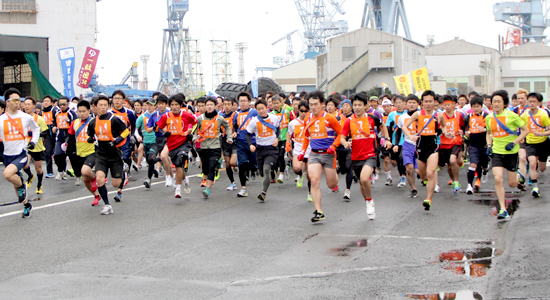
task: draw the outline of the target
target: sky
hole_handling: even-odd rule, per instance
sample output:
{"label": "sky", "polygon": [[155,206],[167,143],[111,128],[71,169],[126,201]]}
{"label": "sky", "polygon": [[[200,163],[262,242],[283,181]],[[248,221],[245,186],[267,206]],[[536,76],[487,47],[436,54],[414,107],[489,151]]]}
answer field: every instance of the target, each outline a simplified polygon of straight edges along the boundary
{"label": "sky", "polygon": [[[184,26],[188,28],[192,37],[200,40],[205,87],[207,91],[212,90],[212,51],[210,39],[230,39],[231,50],[233,81],[237,83],[238,55],[233,46],[238,42],[245,42],[249,45],[245,55],[245,74],[247,83],[256,75],[255,67],[273,67],[273,56],[286,56],[286,41],[282,41],[273,47],[271,44],[288,33],[297,29],[303,32],[303,26],[293,0],[190,0],[189,10],[184,18]],[[138,62],[140,79],[142,79],[143,67],[140,61],[140,55],[150,55],[147,72],[150,90],[156,90],[159,82],[163,35],[162,29],[167,28],[167,2],[159,0],[104,0],[97,3],[97,39],[96,48],[100,50],[96,71],[99,76],[98,81],[102,84],[118,84],[134,62]],[[493,6],[498,0],[464,0],[460,1],[438,0],[404,0],[406,12],[413,41],[426,45],[427,35],[434,35],[436,43],[442,43],[457,37],[473,43],[498,49],[498,35],[505,35],[509,25],[494,21]],[[365,0],[346,0],[342,6],[347,14],[335,16],[335,20],[348,20],[349,31],[360,28]],[[300,52],[303,42],[296,36],[293,41],[295,51]]]}

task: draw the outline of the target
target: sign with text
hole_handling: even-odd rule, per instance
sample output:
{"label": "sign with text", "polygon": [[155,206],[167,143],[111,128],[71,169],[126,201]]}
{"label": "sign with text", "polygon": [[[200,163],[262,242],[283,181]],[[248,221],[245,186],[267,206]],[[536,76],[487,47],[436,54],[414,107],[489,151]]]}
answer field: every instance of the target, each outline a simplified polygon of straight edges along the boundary
{"label": "sign with text", "polygon": [[412,94],[412,88],[409,74],[405,74],[400,76],[395,76],[394,79],[399,93],[406,96]]}
{"label": "sign with text", "polygon": [[77,85],[82,88],[88,88],[90,82],[95,69],[98,57],[100,51],[91,47],[87,47],[79,74],[79,77]]}
{"label": "sign with text", "polygon": [[428,72],[426,67],[411,71],[413,72],[411,72],[416,92],[421,94],[423,92],[427,90],[431,90],[430,82]]}
{"label": "sign with text", "polygon": [[63,92],[64,96],[71,98],[75,96],[74,86],[73,83],[74,76],[75,54],[73,46],[67,48],[59,49],[58,54],[60,61],[61,65],[61,69],[63,77],[63,85],[64,87]]}

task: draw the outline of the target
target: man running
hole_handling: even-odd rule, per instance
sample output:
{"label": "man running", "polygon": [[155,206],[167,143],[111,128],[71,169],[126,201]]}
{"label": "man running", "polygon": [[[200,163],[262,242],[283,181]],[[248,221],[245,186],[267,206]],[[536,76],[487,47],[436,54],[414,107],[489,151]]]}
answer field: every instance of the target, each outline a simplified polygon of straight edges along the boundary
{"label": "man running", "polygon": [[[487,145],[486,134],[486,126],[485,119],[488,114],[483,111],[483,107],[484,101],[482,97],[478,96],[474,96],[470,101],[472,112],[467,115],[464,121],[466,127],[465,134],[469,141],[469,155],[470,163],[467,175],[468,183],[467,194],[473,194],[473,187],[479,190],[481,183],[487,183],[487,177],[489,157],[486,152]],[[474,184],[475,174],[477,173],[478,178]]]}
{"label": "man running", "polygon": [[[406,175],[407,181],[411,189],[409,196],[411,198],[416,198],[418,193],[415,183],[416,176],[415,171],[418,170],[417,154],[416,149],[416,142],[409,138],[409,136],[405,134],[404,129],[405,125],[412,115],[416,113],[420,104],[420,99],[414,95],[407,96],[407,111],[396,119],[397,127],[402,131],[402,136],[398,136],[397,143],[401,143],[402,139],[401,150],[403,164],[406,170]],[[407,131],[412,135],[416,136],[418,129],[417,121],[410,123],[407,127]]]}
{"label": "man running", "polygon": [[[228,139],[231,135],[231,140],[233,140],[233,134],[228,135],[228,133],[224,131],[222,137],[222,147],[226,168],[226,172],[231,183],[227,188],[228,191],[236,190],[237,188],[234,177],[233,168],[237,166],[237,148],[235,142],[228,143]],[[231,133],[234,132],[233,123],[233,119],[236,113],[233,108],[233,103],[237,101],[231,98],[225,98],[223,102],[224,106],[224,112],[221,114],[229,125],[231,130]]]}
{"label": "man running", "polygon": [[52,131],[54,124],[53,120],[54,107],[52,104],[52,97],[48,95],[45,95],[42,101],[42,110],[41,115],[45,122],[48,127],[47,133],[43,140],[43,143],[45,148],[46,174],[45,178],[54,178],[53,169],[53,156],[55,145],[55,137]]}
{"label": "man running", "polygon": [[[492,164],[492,169],[495,179],[495,189],[500,207],[497,219],[508,219],[509,215],[506,209],[505,200],[505,191],[503,181],[505,168],[508,174],[508,183],[510,187],[515,187],[518,181],[517,170],[519,144],[527,135],[530,131],[524,121],[516,114],[506,109],[509,102],[508,93],[502,89],[492,94],[492,103],[493,113],[488,115],[485,120],[487,131],[487,153],[491,156]],[[521,135],[517,135],[518,128],[521,128]],[[520,172],[520,176],[525,180],[525,177]]]}
{"label": "man running", "polygon": [[[43,194],[42,186],[43,174],[42,164],[45,158],[45,153],[44,155],[45,148],[43,142],[43,140],[47,135],[48,128],[43,118],[35,113],[36,101],[33,97],[26,97],[24,104],[24,109],[26,113],[30,115],[40,128],[40,135],[39,139],[37,143],[33,149],[28,149],[29,158],[29,162],[23,170],[29,177],[26,183],[28,190],[31,187],[34,177],[30,169],[30,158],[34,159],[34,164],[37,175],[37,181],[36,194]],[[32,138],[29,133],[28,141],[29,143]]]}
{"label": "man running", "polygon": [[[137,141],[143,143],[143,152],[145,157],[147,161],[148,167],[147,179],[143,183],[146,188],[151,188],[151,180],[155,172],[155,165],[157,162],[157,149],[156,136],[153,128],[147,126],[148,122],[154,114],[156,109],[155,105],[157,101],[151,98],[146,100],[143,106],[145,108],[145,112],[140,115],[136,122],[136,129],[135,136]],[[158,172],[157,175],[158,178]]]}
{"label": "man running", "polygon": [[53,112],[53,124],[52,133],[56,135],[56,140],[54,152],[54,159],[58,169],[58,173],[55,180],[67,180],[66,173],[67,165],[66,160],[67,156],[66,152],[67,148],[67,144],[66,142],[70,125],[77,117],[76,113],[69,109],[68,105],[69,101],[69,98],[61,96],[58,103],[60,109]]}
{"label": "man running", "polygon": [[[280,121],[278,141],[278,156],[276,164],[273,167],[273,181],[278,169],[279,175],[276,181],[282,185],[286,168],[285,160],[285,156],[286,150],[285,151],[286,140],[288,129],[288,125],[290,121],[290,115],[289,111],[283,107],[286,105],[283,100],[279,95],[274,95],[272,98],[272,111],[269,113],[276,115]],[[262,167],[260,164],[259,166],[260,170]],[[269,172],[269,169],[264,171]]]}
{"label": "man running", "polygon": [[[346,190],[345,190],[343,198],[345,201],[349,201],[351,198],[351,191],[350,191],[353,179],[353,171],[352,166],[351,151],[349,148],[345,148],[343,144],[340,144],[336,150],[337,158],[339,169],[339,173],[345,175]],[[346,99],[341,102],[341,114],[336,117],[342,127],[353,114],[351,100]]]}
{"label": "man running", "polygon": [[440,125],[441,123],[442,134],[440,138],[439,161],[439,167],[442,168],[447,165],[449,175],[452,181],[452,190],[455,195],[461,190],[461,186],[458,180],[459,169],[459,165],[461,165],[463,146],[463,134],[464,122],[462,114],[456,107],[457,104],[454,97],[447,95],[443,95],[443,103],[444,112],[438,115]]}
{"label": "man running", "polygon": [[[390,151],[390,155],[391,161],[394,166],[397,165],[397,167],[400,177],[399,183],[397,185],[398,189],[406,186],[406,170],[403,164],[403,158],[401,154],[402,146],[404,140],[402,137],[402,131],[397,125],[399,119],[405,112],[404,108],[406,104],[404,96],[398,95],[394,97],[394,106],[396,110],[391,112],[388,117],[385,125],[389,128],[392,135],[392,141],[393,147]],[[414,167],[413,170],[414,173]]]}
{"label": "man running", "polygon": [[158,94],[156,100],[157,110],[151,117],[147,123],[147,127],[155,129],[156,143],[157,155],[159,156],[165,171],[165,186],[170,188],[173,184],[173,174],[170,159],[168,154],[169,152],[166,143],[167,139],[164,135],[164,132],[168,129],[164,128],[158,128],[156,125],[158,121],[161,117],[169,112],[167,109],[168,103],[168,97],[163,94]]}
{"label": "man running", "polygon": [[[308,181],[308,203],[313,201],[311,194],[311,182],[307,173],[307,163],[311,150],[311,146],[306,150],[303,161],[298,160],[298,157],[301,151],[305,137],[302,133],[305,127],[307,120],[307,116],[309,112],[309,105],[307,101],[301,100],[298,106],[299,110],[299,116],[289,123],[288,131],[287,134],[286,151],[292,153],[292,166],[294,171],[298,176],[296,183],[297,188],[302,188],[304,179],[305,176]],[[304,172],[306,173],[304,177]]]}
{"label": "man running", "polygon": [[325,219],[321,204],[322,197],[320,187],[320,181],[324,170],[327,185],[331,190],[336,187],[338,180],[338,176],[336,172],[336,160],[335,153],[340,141],[337,135],[339,135],[341,130],[341,126],[335,117],[322,110],[322,105],[325,101],[324,93],[318,91],[314,91],[309,94],[309,103],[311,111],[308,122],[304,130],[305,138],[298,160],[302,161],[309,146],[311,144],[311,152],[308,164],[308,173],[310,177],[312,185],[311,192],[315,209],[314,216],[310,221],[317,222]]}
{"label": "man running", "polygon": [[[19,203],[23,203],[24,207],[22,218],[29,218],[33,206],[28,202],[27,195],[27,187],[23,179],[20,171],[28,163],[27,149],[33,149],[38,142],[40,134],[40,128],[30,115],[24,113],[18,110],[21,104],[21,93],[16,88],[10,88],[4,93],[4,97],[6,104],[6,110],[4,114],[0,116],[0,136],[4,146],[3,153],[3,163],[5,167],[3,174],[5,179],[13,184]],[[29,128],[32,133],[32,140],[27,144],[26,135]]]}

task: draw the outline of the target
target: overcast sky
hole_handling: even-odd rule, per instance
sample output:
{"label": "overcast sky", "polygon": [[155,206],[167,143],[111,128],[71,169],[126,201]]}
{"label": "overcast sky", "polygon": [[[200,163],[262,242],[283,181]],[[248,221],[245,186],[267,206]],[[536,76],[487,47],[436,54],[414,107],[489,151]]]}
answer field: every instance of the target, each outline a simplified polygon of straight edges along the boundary
{"label": "overcast sky", "polygon": [[[248,42],[248,49],[245,53],[245,69],[247,82],[255,75],[255,68],[273,66],[273,56],[286,56],[286,40],[274,46],[270,45],[286,34],[297,29],[303,32],[303,27],[293,0],[232,0],[190,0],[190,8],[184,19],[185,26],[189,28],[192,37],[201,39],[203,73],[207,91],[212,90],[211,39],[230,39],[231,45],[233,68],[233,81],[237,83],[238,56],[234,48],[235,42]],[[150,55],[148,66],[149,89],[157,90],[159,78],[163,28],[167,28],[167,9],[165,0],[113,0],[97,2],[97,23],[98,33],[96,47],[101,51],[96,69],[101,84],[118,84],[135,60],[139,63],[140,81],[143,73],[139,55]],[[427,35],[434,35],[436,43],[441,43],[457,37],[473,43],[498,49],[498,34],[505,35],[508,26],[494,21],[493,4],[499,2],[495,0],[464,0],[460,1],[436,0],[405,0],[405,7],[413,40],[426,45]],[[360,28],[365,0],[346,0],[342,6],[348,12],[344,15],[336,15],[335,20],[348,20],[349,31]],[[301,50],[302,43],[297,36],[294,40],[294,48],[297,53]]]}

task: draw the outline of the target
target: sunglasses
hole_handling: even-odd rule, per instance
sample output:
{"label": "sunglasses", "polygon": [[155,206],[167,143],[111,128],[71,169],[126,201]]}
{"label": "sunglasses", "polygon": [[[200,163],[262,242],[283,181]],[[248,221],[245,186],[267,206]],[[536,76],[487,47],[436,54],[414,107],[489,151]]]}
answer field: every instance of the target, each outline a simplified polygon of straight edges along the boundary
{"label": "sunglasses", "polygon": [[20,102],[25,100],[25,98],[12,98],[7,100],[8,101],[15,101]]}
{"label": "sunglasses", "polygon": [[309,111],[307,110],[298,110],[301,112],[306,113]]}
{"label": "sunglasses", "polygon": [[59,103],[59,106],[63,106],[68,105],[68,103]]}

